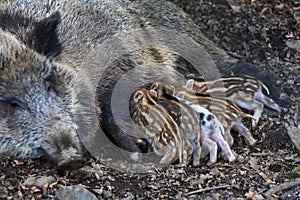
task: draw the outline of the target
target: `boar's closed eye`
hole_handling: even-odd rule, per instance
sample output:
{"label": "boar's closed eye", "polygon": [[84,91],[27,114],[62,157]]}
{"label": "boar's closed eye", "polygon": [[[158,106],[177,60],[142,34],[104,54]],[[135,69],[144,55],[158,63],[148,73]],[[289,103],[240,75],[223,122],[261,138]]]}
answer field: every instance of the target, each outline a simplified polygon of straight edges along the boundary
{"label": "boar's closed eye", "polygon": [[8,115],[12,115],[16,113],[17,111],[22,110],[28,110],[28,106],[23,102],[17,99],[9,99],[11,100],[0,101],[0,115],[3,117]]}

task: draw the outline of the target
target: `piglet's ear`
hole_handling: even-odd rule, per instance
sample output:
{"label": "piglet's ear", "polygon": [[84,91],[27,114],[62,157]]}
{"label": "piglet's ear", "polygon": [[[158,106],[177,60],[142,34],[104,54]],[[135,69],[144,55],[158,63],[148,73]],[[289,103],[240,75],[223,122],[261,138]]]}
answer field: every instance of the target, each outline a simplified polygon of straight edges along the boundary
{"label": "piglet's ear", "polygon": [[167,91],[166,91],[168,95],[172,95],[171,96],[175,95],[175,87],[172,85],[168,85],[166,88]]}
{"label": "piglet's ear", "polygon": [[31,48],[36,50],[39,53],[47,56],[48,57],[54,57],[60,53],[61,51],[61,45],[58,38],[57,31],[57,27],[60,22],[61,18],[59,12],[55,12],[54,14],[49,17],[43,19],[35,24],[33,29],[28,33],[27,38],[28,44]]}
{"label": "piglet's ear", "polygon": [[133,96],[134,102],[137,103],[143,98],[144,94],[142,91],[136,91]]}
{"label": "piglet's ear", "polygon": [[176,96],[180,99],[184,99],[185,95],[185,93],[183,92],[178,92],[178,94]]}
{"label": "piglet's ear", "polygon": [[185,86],[189,92],[192,92],[193,91],[194,81],[193,79],[189,79],[189,81],[188,79]]}
{"label": "piglet's ear", "polygon": [[158,96],[156,91],[152,89],[148,91],[150,92],[149,93],[152,98],[157,98]]}
{"label": "piglet's ear", "polygon": [[160,85],[156,82],[155,82],[150,86],[150,90],[157,90],[159,86]]}

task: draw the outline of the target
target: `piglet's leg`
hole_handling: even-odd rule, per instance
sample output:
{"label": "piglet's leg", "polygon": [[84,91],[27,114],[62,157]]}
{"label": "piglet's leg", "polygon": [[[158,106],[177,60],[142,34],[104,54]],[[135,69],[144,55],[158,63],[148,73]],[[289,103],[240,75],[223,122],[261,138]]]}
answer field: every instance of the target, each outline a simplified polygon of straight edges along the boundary
{"label": "piglet's leg", "polygon": [[256,142],[256,141],[253,137],[251,133],[241,122],[237,122],[232,128],[237,131],[239,132],[239,134],[243,135],[249,143],[251,146],[255,144]]}
{"label": "piglet's leg", "polygon": [[187,161],[190,154],[189,153],[186,149],[183,149],[182,158],[182,160],[179,159],[179,166],[186,166],[187,165]]}
{"label": "piglet's leg", "polygon": [[255,100],[256,100],[262,103],[266,106],[270,108],[279,112],[281,111],[281,110],[278,104],[274,102],[271,98],[267,97],[263,94],[261,90],[258,90],[256,94],[255,95]]}
{"label": "piglet's leg", "polygon": [[225,154],[229,161],[231,162],[235,160],[236,158],[231,149],[229,146],[229,144],[225,141],[223,137],[219,138],[217,142],[219,146]]}
{"label": "piglet's leg", "polygon": [[192,147],[193,145],[193,166],[199,166],[200,164],[201,153],[202,149],[200,143],[200,133],[201,135],[200,127],[198,127],[197,133],[195,139],[191,141]]}
{"label": "piglet's leg", "polygon": [[205,146],[205,148],[209,149],[210,155],[210,161],[206,164],[210,165],[216,162],[217,160],[217,151],[218,147],[216,142],[209,138],[207,138],[203,141],[202,142],[202,146]]}
{"label": "piglet's leg", "polygon": [[253,98],[253,95],[250,99],[249,97],[248,100],[232,98],[230,100],[237,104],[239,106],[248,110],[254,111],[254,115],[252,116],[256,119],[252,119],[252,127],[255,127],[257,124],[260,118],[263,111],[264,105],[260,102],[259,102]]}
{"label": "piglet's leg", "polygon": [[[188,141],[186,141],[184,146],[183,157],[183,161],[181,165],[182,166],[186,166],[191,159],[192,155],[194,152],[195,146],[192,142]],[[197,166],[201,163],[199,162]],[[194,166],[196,166],[195,164]],[[194,156],[193,157],[194,159]],[[200,160],[200,157],[199,158]]]}
{"label": "piglet's leg", "polygon": [[[232,147],[234,142],[234,140],[230,132],[230,130],[225,130],[224,137],[225,141],[228,143],[229,147]],[[221,152],[221,156],[224,160],[226,156],[227,157],[223,151]]]}
{"label": "piglet's leg", "polygon": [[[164,154],[166,154],[161,158],[160,163],[162,165],[168,165],[175,161],[177,151],[175,147],[168,147],[164,150]],[[179,164],[183,164],[182,162]]]}
{"label": "piglet's leg", "polygon": [[230,130],[226,130],[224,134],[224,137],[226,141],[229,145],[231,148],[234,142],[234,140],[230,132]]}
{"label": "piglet's leg", "polygon": [[198,146],[194,149],[193,154],[193,166],[195,166],[195,167],[200,165],[201,150],[201,146],[200,145],[196,145]]}
{"label": "piglet's leg", "polygon": [[[220,128],[215,128],[213,133],[210,135],[211,139],[215,141],[219,146],[225,154],[229,161],[231,162],[235,160],[236,158],[232,152],[232,151],[228,143],[224,138],[223,131],[222,132]],[[228,134],[229,131],[227,129],[226,133]]]}
{"label": "piglet's leg", "polygon": [[254,119],[252,119],[252,127],[255,127],[259,121],[260,118],[262,114],[264,106],[263,104],[253,99],[253,102],[249,103],[251,102],[245,103],[243,101],[243,104],[238,104],[239,106],[248,110],[250,110],[254,112],[253,115]]}
{"label": "piglet's leg", "polygon": [[257,124],[260,118],[263,111],[264,105],[259,102],[255,101],[256,106],[255,107],[253,117],[256,119],[252,119],[252,127],[255,127]]}

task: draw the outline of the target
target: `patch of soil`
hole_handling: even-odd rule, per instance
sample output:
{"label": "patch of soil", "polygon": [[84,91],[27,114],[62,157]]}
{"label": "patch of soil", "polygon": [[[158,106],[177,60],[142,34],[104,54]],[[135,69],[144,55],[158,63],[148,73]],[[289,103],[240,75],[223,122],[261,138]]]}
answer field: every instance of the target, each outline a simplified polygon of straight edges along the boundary
{"label": "patch of soil", "polygon": [[[273,1],[265,0],[259,1],[247,0],[237,1],[233,0],[225,1],[171,0],[190,14],[205,35],[230,54],[238,58],[243,58],[257,68],[270,74],[279,90],[277,100],[283,111],[279,114],[271,110],[265,109],[258,127],[252,130],[253,135],[259,142],[253,147],[249,147],[241,136],[235,135],[234,151],[245,158],[244,163],[232,163],[222,160],[211,166],[203,165],[197,168],[190,166],[183,168],[172,166],[165,169],[157,169],[146,174],[141,174],[117,171],[108,167],[102,162],[91,159],[85,168],[69,172],[55,170],[50,164],[40,160],[33,160],[19,161],[8,159],[3,159],[0,164],[0,199],[55,199],[55,193],[60,186],[81,184],[99,198],[108,199],[158,199],[235,199],[239,198],[252,199],[265,199],[264,193],[272,187],[299,177],[299,175],[291,173],[292,168],[300,164],[299,153],[292,144],[287,134],[286,127],[298,125],[300,93],[299,85],[300,51],[287,46],[287,41],[300,40],[299,14],[300,8],[300,2],[290,0],[282,1]],[[29,187],[24,187],[24,181],[30,177],[51,176],[55,177],[56,182],[43,188]],[[300,199],[299,185],[286,190],[280,191],[271,196],[275,199]],[[246,121],[246,126],[250,128],[250,121]]]}

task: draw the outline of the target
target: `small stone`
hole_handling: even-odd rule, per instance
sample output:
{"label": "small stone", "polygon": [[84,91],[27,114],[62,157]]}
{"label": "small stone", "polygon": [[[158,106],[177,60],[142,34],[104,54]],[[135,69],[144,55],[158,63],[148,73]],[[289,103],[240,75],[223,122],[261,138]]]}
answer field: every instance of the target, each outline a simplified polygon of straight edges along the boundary
{"label": "small stone", "polygon": [[134,199],[134,195],[130,192],[127,192],[126,195],[126,197],[121,200],[133,200]]}
{"label": "small stone", "polygon": [[291,40],[286,41],[286,44],[289,48],[300,51],[300,40],[295,40],[291,39]]}
{"label": "small stone", "polygon": [[219,169],[216,167],[212,168],[214,169],[210,169],[212,170],[208,173],[211,175],[216,175],[220,173]]}
{"label": "small stone", "polygon": [[25,181],[23,184],[25,187],[29,187],[36,186],[38,188],[42,189],[44,186],[49,185],[55,182],[57,180],[54,177],[50,176],[39,176],[35,177],[31,177],[26,180]]}
{"label": "small stone", "polygon": [[283,100],[283,101],[288,99],[289,97],[287,93],[281,93],[279,98],[281,99],[279,100]]}
{"label": "small stone", "polygon": [[64,199],[73,200],[83,200],[81,199],[88,200],[97,200],[97,197],[92,193],[80,185],[75,185],[77,186],[62,186],[56,191],[55,195],[58,200],[66,200]]}
{"label": "small stone", "polygon": [[293,143],[298,150],[300,150],[300,139],[299,134],[300,136],[300,125],[297,126],[299,127],[287,127],[287,132]]}
{"label": "small stone", "polygon": [[288,82],[287,83],[292,85],[296,82],[294,80],[290,79],[286,81]]}
{"label": "small stone", "polygon": [[239,155],[238,154],[236,160],[240,163],[244,163],[245,162],[245,158],[243,156]]}
{"label": "small stone", "polygon": [[0,186],[0,199],[5,199],[9,196],[6,195],[8,195],[8,191],[6,187],[2,186]]}

